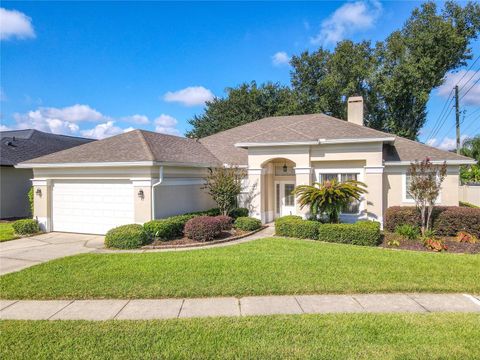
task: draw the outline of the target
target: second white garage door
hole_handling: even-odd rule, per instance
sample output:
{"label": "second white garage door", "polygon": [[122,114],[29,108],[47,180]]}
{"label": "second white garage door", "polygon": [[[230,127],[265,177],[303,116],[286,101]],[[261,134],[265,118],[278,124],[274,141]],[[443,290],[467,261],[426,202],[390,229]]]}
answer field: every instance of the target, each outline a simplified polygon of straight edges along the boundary
{"label": "second white garage door", "polygon": [[52,193],[52,217],[53,231],[73,232],[97,234],[104,234],[113,227],[134,222],[134,218],[133,187],[131,181],[122,181],[103,180],[99,181],[54,181]]}

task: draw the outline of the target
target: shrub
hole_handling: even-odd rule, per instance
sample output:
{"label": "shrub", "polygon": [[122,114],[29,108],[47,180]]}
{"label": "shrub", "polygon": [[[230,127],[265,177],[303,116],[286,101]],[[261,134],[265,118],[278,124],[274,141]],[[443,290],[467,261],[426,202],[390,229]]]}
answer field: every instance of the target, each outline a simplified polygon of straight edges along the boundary
{"label": "shrub", "polygon": [[354,224],[321,224],[319,227],[319,234],[318,239],[322,241],[367,246],[376,246],[380,241],[381,236],[379,223],[371,221],[360,221]]}
{"label": "shrub", "polygon": [[153,220],[144,224],[144,228],[146,232],[150,238],[157,238],[164,241],[182,237],[183,235],[185,224],[191,219],[195,217],[195,215],[179,215],[171,217],[165,219]]}
{"label": "shrub", "polygon": [[239,217],[248,217],[249,213],[249,210],[246,208],[236,208],[232,210],[231,210],[229,214],[230,217],[234,219],[238,218]]}
{"label": "shrub", "polygon": [[221,230],[231,230],[232,228],[233,219],[231,217],[223,215],[220,215],[215,217],[220,223]]}
{"label": "shrub", "polygon": [[408,240],[413,240],[417,239],[420,235],[419,228],[408,224],[404,224],[396,227],[395,232],[405,238],[410,239]]}
{"label": "shrub", "polygon": [[449,236],[455,236],[460,231],[465,231],[477,237],[480,237],[480,209],[461,207],[449,207],[439,214],[434,223],[434,228],[438,235]]}
{"label": "shrub", "polygon": [[183,214],[183,215],[187,215],[204,216],[217,216],[221,214],[220,209],[218,208],[211,208],[211,209],[193,212]]}
{"label": "shrub", "polygon": [[213,240],[221,231],[221,223],[219,219],[215,217],[203,216],[199,216],[188,220],[185,226],[184,231],[185,235],[190,239],[203,242]]}
{"label": "shrub", "polygon": [[[393,233],[398,226],[405,225],[410,225],[416,227],[421,227],[421,218],[419,210],[414,206],[394,206],[387,209],[385,214],[384,225],[385,229]],[[431,223],[434,225],[437,219],[441,213],[448,209],[453,208],[459,208],[455,207],[435,206],[432,212],[431,219]]]}
{"label": "shrub", "polygon": [[108,231],[105,237],[105,246],[109,248],[132,249],[140,247],[148,242],[148,236],[144,229],[141,225],[137,224],[131,224],[127,225],[123,225],[112,229]]}
{"label": "shrub", "polygon": [[456,241],[466,243],[475,243],[479,240],[476,237],[466,232],[460,232],[457,234]]}
{"label": "shrub", "polygon": [[463,207],[476,208],[480,208],[480,207],[475,205],[468,202],[465,202],[459,201],[459,206]]}
{"label": "shrub", "polygon": [[318,238],[318,230],[321,223],[317,221],[309,220],[304,220],[299,216],[294,216],[290,215],[279,218],[275,220],[275,229],[276,235],[300,238],[314,239]]}
{"label": "shrub", "polygon": [[38,221],[33,219],[21,219],[23,220],[18,220],[13,223],[12,226],[16,234],[21,235],[25,235],[34,234],[40,232]]}
{"label": "shrub", "polygon": [[258,229],[261,228],[262,224],[260,220],[250,217],[240,217],[235,220],[234,225],[235,228],[240,230],[247,231],[253,231]]}

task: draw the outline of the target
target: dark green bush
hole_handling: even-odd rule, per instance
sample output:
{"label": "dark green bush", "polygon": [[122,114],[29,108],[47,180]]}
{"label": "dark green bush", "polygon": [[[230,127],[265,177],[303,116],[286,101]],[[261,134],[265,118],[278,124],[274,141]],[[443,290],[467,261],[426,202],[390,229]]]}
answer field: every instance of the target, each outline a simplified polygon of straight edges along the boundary
{"label": "dark green bush", "polygon": [[30,215],[33,216],[34,212],[34,187],[32,186],[29,190],[28,194],[28,198],[30,211]]}
{"label": "dark green bush", "polygon": [[480,209],[476,208],[460,207],[448,207],[436,217],[433,223],[433,229],[436,231],[437,235],[451,236],[455,236],[458,232],[463,231],[467,232],[480,238]]}
{"label": "dark green bush", "polygon": [[34,234],[40,232],[38,221],[33,219],[21,219],[23,220],[18,220],[13,223],[12,226],[16,234],[21,235],[27,235]]}
{"label": "dark green bush", "polygon": [[[435,206],[432,213],[431,218],[432,229],[436,231],[437,235],[448,236],[454,236],[460,231],[466,231],[480,237],[480,209],[455,206]],[[416,227],[421,227],[421,222],[419,210],[414,206],[395,206],[387,209],[385,216],[385,229],[392,232],[399,226],[404,225],[410,225]]]}
{"label": "dark green bush", "polygon": [[131,249],[138,248],[148,243],[148,236],[144,229],[142,225],[136,224],[130,224],[128,225],[123,225],[112,229],[108,231],[105,237],[105,246],[109,248],[127,249]]}
{"label": "dark green bush", "polygon": [[144,228],[146,232],[151,239],[155,238],[166,241],[181,237],[182,237],[185,225],[188,221],[197,216],[192,214],[187,215],[180,215],[171,217],[164,219],[153,220],[144,224]]}
{"label": "dark green bush", "polygon": [[276,235],[283,236],[300,238],[313,239],[317,239],[318,237],[320,222],[311,220],[304,220],[299,216],[294,216],[290,215],[279,218],[275,220],[275,229]]}
{"label": "dark green bush", "polygon": [[235,220],[234,225],[235,228],[240,230],[247,231],[253,231],[258,229],[261,228],[262,224],[260,220],[250,217],[240,217]]}
{"label": "dark green bush", "polygon": [[236,208],[232,210],[231,210],[229,214],[230,217],[234,219],[238,218],[239,217],[248,217],[249,215],[249,210],[246,208]]}
{"label": "dark green bush", "polygon": [[321,224],[319,227],[319,232],[318,239],[322,241],[340,243],[357,245],[368,246],[375,246],[379,244],[381,236],[380,229],[380,223],[371,221],[360,221],[354,224]]}

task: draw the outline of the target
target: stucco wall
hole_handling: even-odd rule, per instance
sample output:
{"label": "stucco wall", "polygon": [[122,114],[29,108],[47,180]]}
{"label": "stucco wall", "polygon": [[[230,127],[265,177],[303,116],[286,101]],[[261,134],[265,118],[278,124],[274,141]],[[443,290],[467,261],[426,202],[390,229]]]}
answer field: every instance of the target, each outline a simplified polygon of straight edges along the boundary
{"label": "stucco wall", "polygon": [[28,191],[32,185],[31,181],[33,174],[31,169],[17,169],[13,167],[1,166],[0,169],[0,219],[19,217],[27,217],[31,216],[30,211],[30,207],[28,199]]}
{"label": "stucco wall", "polygon": [[480,206],[480,185],[464,185],[459,187],[459,201],[467,202],[474,205],[479,206]]}
{"label": "stucco wall", "polygon": [[[405,201],[404,197],[405,189],[404,180],[409,166],[386,166],[384,174],[384,195],[385,209],[392,206],[413,206],[415,205],[414,201]],[[440,193],[440,197],[438,205],[451,206],[457,206],[459,201],[458,192],[459,183],[458,166],[447,166],[447,175],[442,185]]]}
{"label": "stucco wall", "polygon": [[182,185],[161,185],[155,188],[155,218],[161,218],[190,212],[210,209],[216,206],[210,195],[206,191],[206,189],[202,189],[203,185],[201,184],[186,184]]}

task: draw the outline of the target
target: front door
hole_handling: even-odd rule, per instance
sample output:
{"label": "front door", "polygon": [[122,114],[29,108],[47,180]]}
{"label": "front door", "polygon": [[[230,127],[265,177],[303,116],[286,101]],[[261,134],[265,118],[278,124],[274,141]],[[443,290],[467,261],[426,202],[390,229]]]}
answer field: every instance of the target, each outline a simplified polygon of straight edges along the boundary
{"label": "front door", "polygon": [[276,183],[276,213],[277,217],[289,215],[295,215],[295,197],[293,191],[295,187],[295,183],[289,182],[280,181]]}

